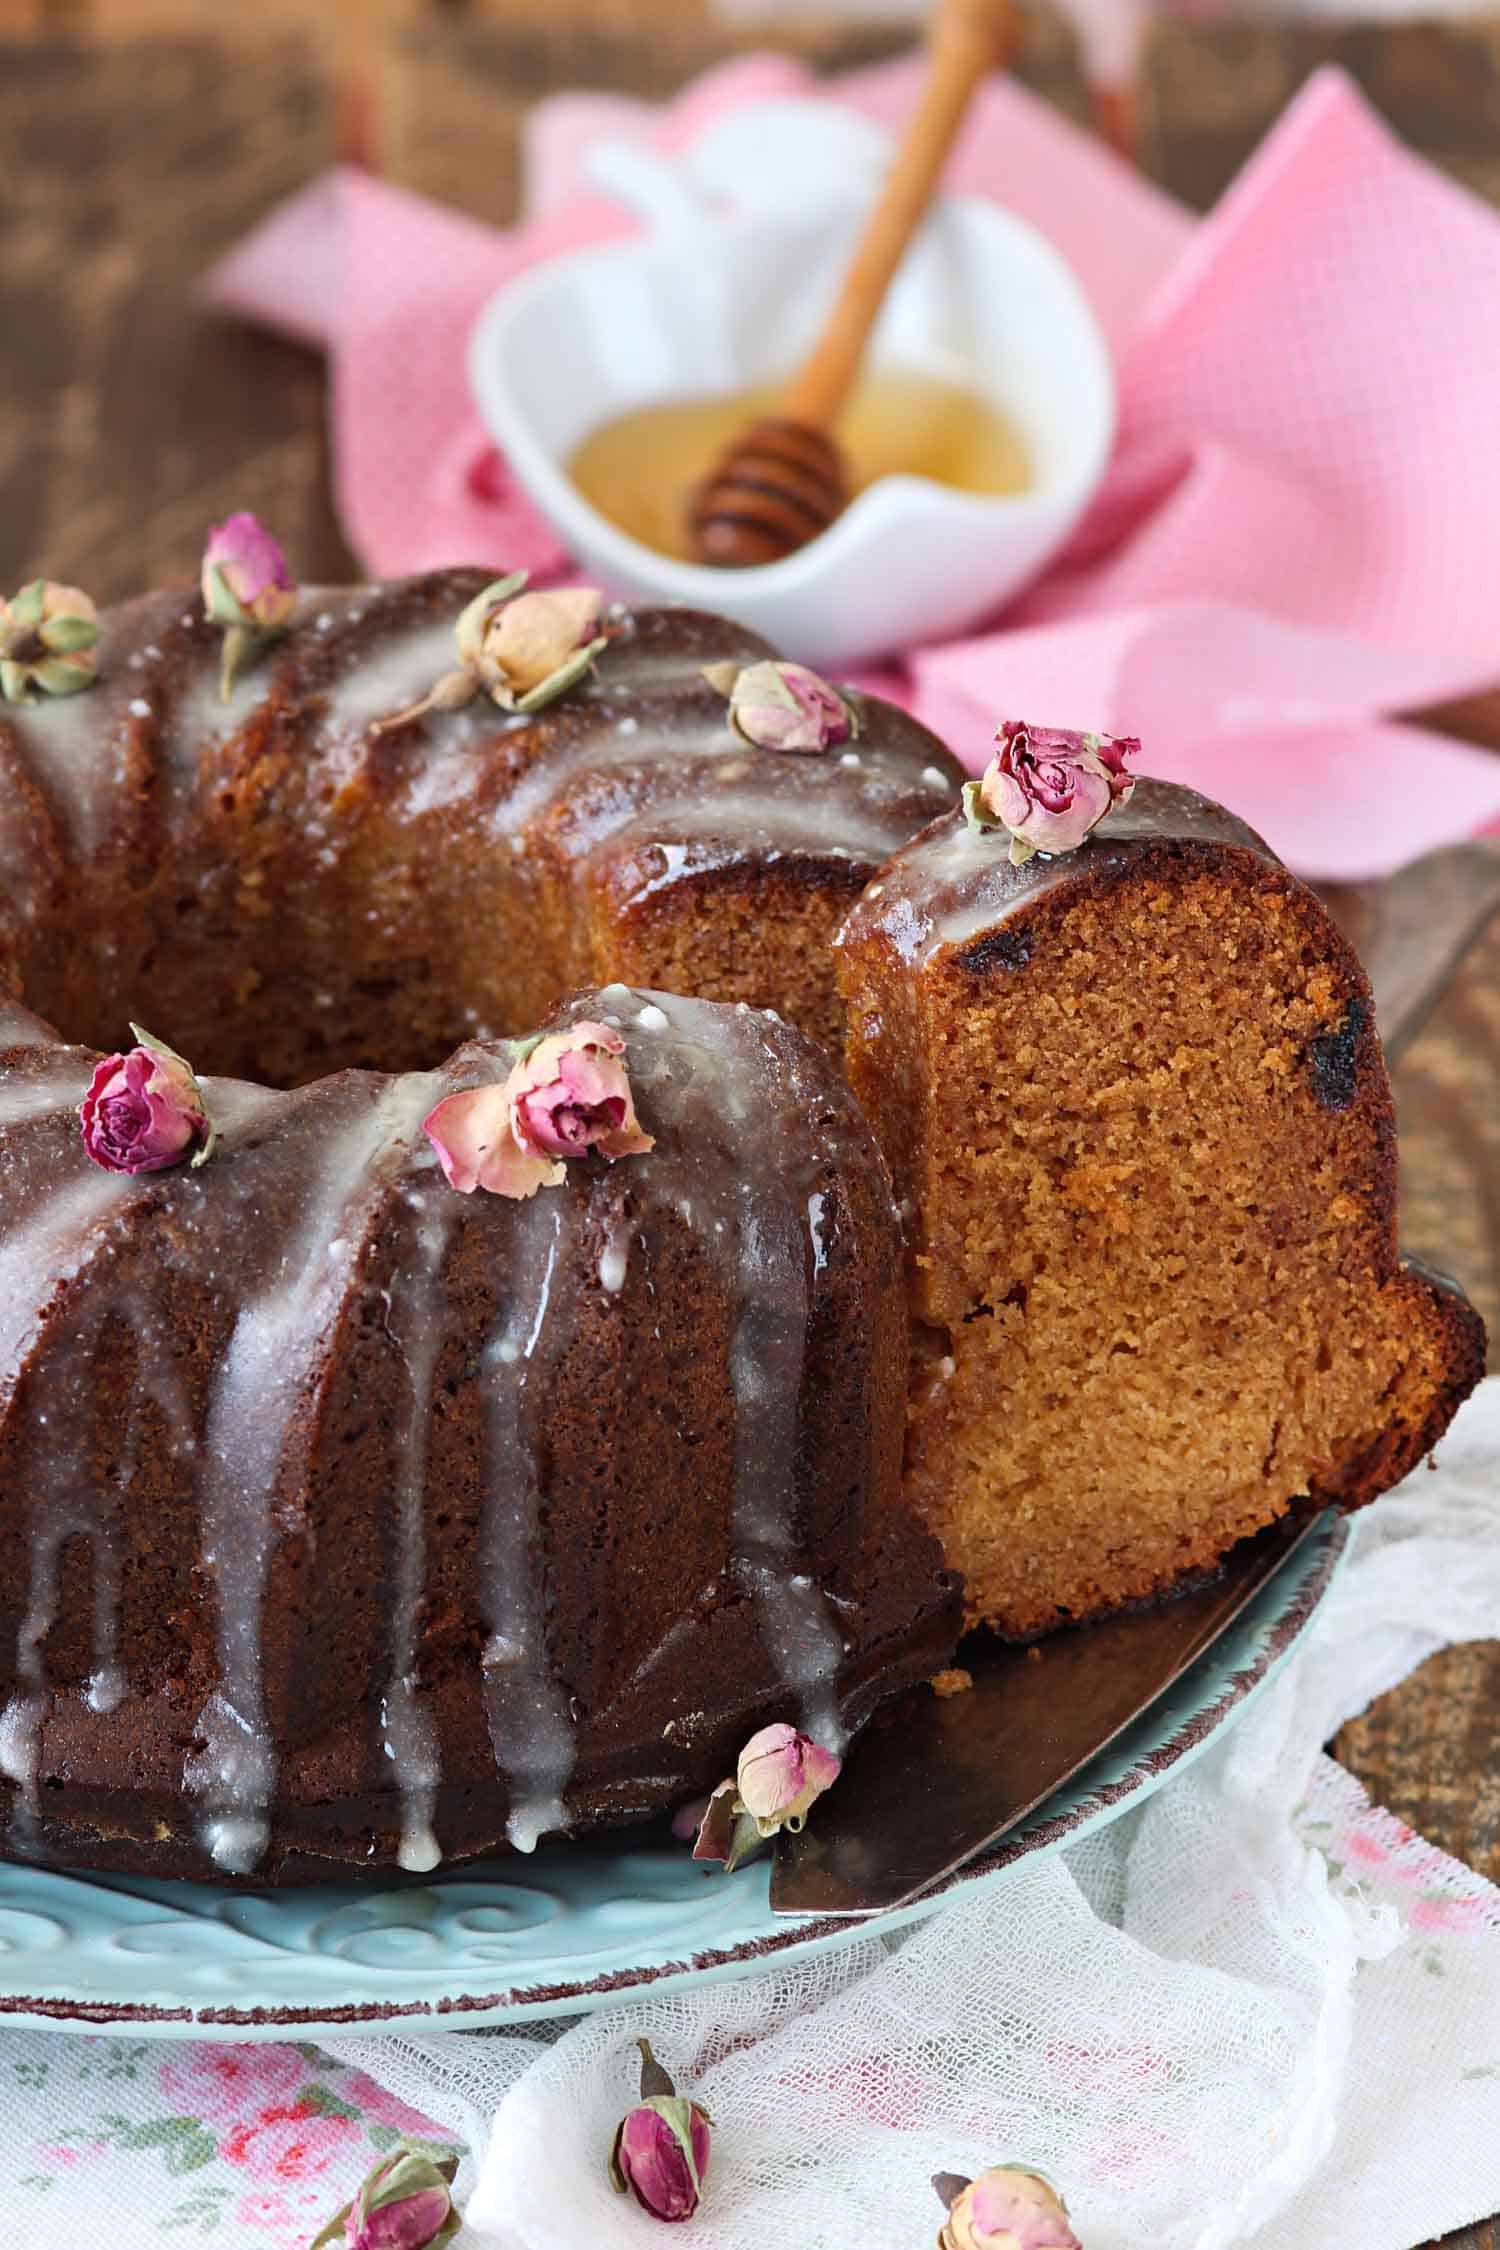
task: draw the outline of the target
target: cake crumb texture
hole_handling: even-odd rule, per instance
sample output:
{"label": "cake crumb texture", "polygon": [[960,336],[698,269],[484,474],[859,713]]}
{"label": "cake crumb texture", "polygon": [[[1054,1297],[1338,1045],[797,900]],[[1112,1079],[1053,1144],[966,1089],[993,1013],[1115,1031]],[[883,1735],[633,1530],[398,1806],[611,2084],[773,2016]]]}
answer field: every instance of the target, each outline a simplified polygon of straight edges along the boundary
{"label": "cake crumb texture", "polygon": [[912,1354],[905,1479],[907,1493],[968,1583],[967,1617],[1022,1639],[1150,1595],[1213,1567],[1229,1546],[1299,1503],[1368,1501],[1418,1461],[1482,1369],[1482,1327],[1459,1294],[1397,1258],[1393,1106],[1364,973],[1316,897],[1268,856],[1231,846],[1159,842],[1082,853],[1067,880],[1046,880],[1006,914],[1003,947],[967,936],[914,964],[872,918],[843,947],[852,1081],[913,1215]]}

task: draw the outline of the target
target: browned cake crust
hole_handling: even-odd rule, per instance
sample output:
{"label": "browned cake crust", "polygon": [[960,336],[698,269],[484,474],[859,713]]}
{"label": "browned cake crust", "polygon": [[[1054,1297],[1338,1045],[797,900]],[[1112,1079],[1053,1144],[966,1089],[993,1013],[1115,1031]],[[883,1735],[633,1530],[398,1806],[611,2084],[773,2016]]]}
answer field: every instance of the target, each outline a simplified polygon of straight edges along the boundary
{"label": "browned cake crust", "polygon": [[220,635],[189,596],[153,593],[105,614],[97,685],[83,695],[0,712],[0,961],[37,1011],[82,1042],[110,1051],[131,1017],[162,1025],[199,1066],[283,1086],[347,1066],[395,1070],[433,1064],[465,1038],[529,1029],[564,993],[614,979],[777,1010],[837,1050],[843,1029],[830,944],[841,919],[886,857],[956,799],[962,771],[933,735],[892,705],[855,695],[860,737],[822,756],[774,755],[739,741],[702,666],[767,656],[766,643],[727,620],[685,610],[618,612],[592,676],[530,719],[505,714],[486,698],[382,732],[377,723],[413,703],[454,665],[454,620],[489,574],[457,569],[367,588],[304,592],[291,631],[242,676],[227,707],[218,697]]}
{"label": "browned cake crust", "polygon": [[1001,836],[972,834],[952,815],[898,855],[853,915],[840,946],[852,1083],[886,1150],[911,1223],[914,1325],[905,1489],[968,1583],[968,1616],[1020,1638],[1168,1589],[1304,1497],[1358,1506],[1395,1482],[1435,1441],[1483,1369],[1483,1326],[1459,1292],[1397,1256],[1394,1114],[1366,976],[1319,902],[1243,824],[1190,792],[1147,780],[1076,853],[1012,868]]}

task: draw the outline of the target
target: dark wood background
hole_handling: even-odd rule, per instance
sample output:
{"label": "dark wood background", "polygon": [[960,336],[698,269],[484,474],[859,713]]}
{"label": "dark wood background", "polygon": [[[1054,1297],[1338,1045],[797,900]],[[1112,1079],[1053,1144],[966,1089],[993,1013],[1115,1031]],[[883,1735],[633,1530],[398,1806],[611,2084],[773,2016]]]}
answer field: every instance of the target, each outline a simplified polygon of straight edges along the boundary
{"label": "dark wood background", "polygon": [[[766,40],[713,25],[693,0],[506,0],[502,8],[339,4],[298,28],[299,0],[262,0],[254,34],[223,29],[228,11],[183,0],[0,0],[0,587],[40,572],[84,583],[101,601],[195,571],[204,525],[238,506],[276,523],[310,580],[354,573],[329,497],[322,364],[305,350],[200,313],[192,289],[206,265],[273,204],[341,152],[499,224],[516,212],[520,122],[530,101],[563,85],[589,84],[660,97],[725,53]],[[1411,144],[1500,204],[1500,17],[1447,28],[1165,23],[1148,40],[1128,114],[1138,162],[1192,205],[1210,201],[1311,68],[1341,59]],[[1463,1280],[1500,1336],[1500,917],[1493,916],[1397,1069],[1406,1241]],[[1500,1642],[1445,1652],[1340,1735],[1335,1749],[1382,1803],[1493,1878],[1500,1879]],[[1017,69],[1079,121],[1091,113],[1070,38],[1055,15],[1030,13]],[[822,69],[894,53],[902,35],[800,16],[771,35]],[[1441,716],[1453,730],[1500,746],[1500,696]],[[1453,2238],[1474,2250],[1500,2250],[1493,2225]]]}

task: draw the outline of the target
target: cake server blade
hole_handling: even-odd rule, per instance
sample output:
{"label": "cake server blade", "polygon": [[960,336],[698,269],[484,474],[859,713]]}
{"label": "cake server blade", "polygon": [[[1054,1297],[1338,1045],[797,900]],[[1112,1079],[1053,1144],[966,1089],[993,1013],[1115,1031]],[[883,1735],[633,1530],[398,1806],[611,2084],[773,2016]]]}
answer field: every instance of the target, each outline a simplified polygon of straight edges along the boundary
{"label": "cake server blade", "polygon": [[771,1879],[771,1906],[777,1914],[853,1917],[888,1912],[916,1898],[1005,1837],[1153,1704],[1216,1640],[1323,1519],[1317,1515],[1285,1519],[1234,1549],[1211,1582],[1157,1605],[1061,1631],[1028,1648],[977,1636],[959,1653],[974,1677],[971,1690],[942,1699],[925,1686],[910,1691],[879,1713],[854,1744],[838,1782],[801,1835],[780,1834]]}

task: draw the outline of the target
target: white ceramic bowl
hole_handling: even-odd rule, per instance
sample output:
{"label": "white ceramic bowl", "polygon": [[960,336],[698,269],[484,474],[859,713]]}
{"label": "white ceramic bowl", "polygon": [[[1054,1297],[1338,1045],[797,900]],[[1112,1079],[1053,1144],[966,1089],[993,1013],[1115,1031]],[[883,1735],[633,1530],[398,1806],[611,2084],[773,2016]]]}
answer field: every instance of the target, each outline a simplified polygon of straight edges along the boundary
{"label": "white ceramic bowl", "polygon": [[828,104],[787,100],[741,108],[708,132],[678,165],[617,143],[593,152],[593,178],[649,222],[641,237],[559,258],[504,287],[483,310],[472,338],[470,376],[484,419],[518,479],[589,575],[620,595],[726,611],[802,660],[824,667],[849,665],[972,627],[1036,573],[1066,537],[1100,481],[1114,433],[1114,383],[1107,347],[1072,271],[1038,232],[986,201],[942,199],[904,260],[871,343],[871,358],[965,381],[1018,422],[1030,445],[1034,483],[1018,496],[967,495],[920,476],[885,476],[858,496],[823,536],[781,562],[748,570],[717,570],[665,558],[619,530],[588,503],[565,472],[574,447],[595,426],[643,404],[740,388],[781,377],[813,342],[890,149],[884,134]]}

